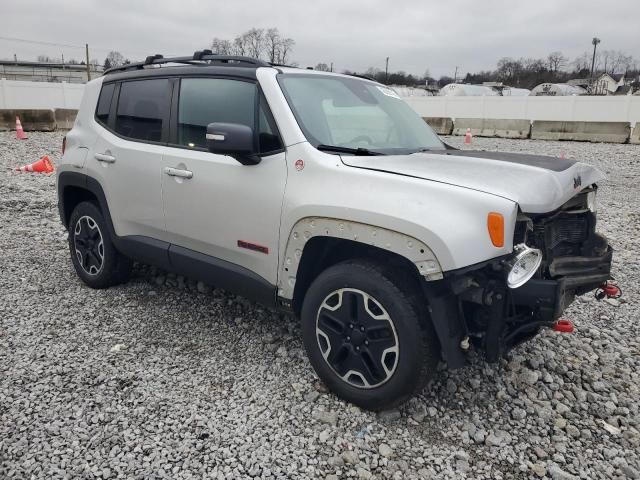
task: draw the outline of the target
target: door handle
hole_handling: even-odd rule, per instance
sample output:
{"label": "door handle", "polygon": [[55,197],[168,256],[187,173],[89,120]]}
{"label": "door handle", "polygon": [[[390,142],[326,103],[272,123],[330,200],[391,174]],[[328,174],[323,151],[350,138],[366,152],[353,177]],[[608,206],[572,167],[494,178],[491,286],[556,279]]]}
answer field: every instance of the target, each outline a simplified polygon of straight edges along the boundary
{"label": "door handle", "polygon": [[191,171],[173,168],[171,167],[165,167],[164,171],[166,175],[177,177],[188,179],[190,179],[193,177],[193,173]]}
{"label": "door handle", "polygon": [[101,162],[113,164],[111,163],[115,163],[116,159],[114,156],[107,154],[99,153],[95,153],[94,156],[95,159]]}

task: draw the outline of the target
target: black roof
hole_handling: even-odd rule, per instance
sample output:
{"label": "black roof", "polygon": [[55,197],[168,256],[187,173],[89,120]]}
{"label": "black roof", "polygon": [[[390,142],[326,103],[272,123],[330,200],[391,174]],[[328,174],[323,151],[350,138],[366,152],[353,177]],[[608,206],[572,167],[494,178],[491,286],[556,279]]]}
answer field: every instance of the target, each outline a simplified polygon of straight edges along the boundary
{"label": "black roof", "polygon": [[[192,56],[174,57],[165,58],[158,54],[147,57],[144,62],[132,63],[109,69],[105,73],[105,82],[127,78],[141,78],[159,76],[213,74],[219,74],[251,78],[256,79],[255,70],[260,67],[270,67],[272,64],[250,57],[218,55],[213,53],[209,50],[195,51]],[[170,64],[183,64],[180,66],[174,65],[166,66]]]}

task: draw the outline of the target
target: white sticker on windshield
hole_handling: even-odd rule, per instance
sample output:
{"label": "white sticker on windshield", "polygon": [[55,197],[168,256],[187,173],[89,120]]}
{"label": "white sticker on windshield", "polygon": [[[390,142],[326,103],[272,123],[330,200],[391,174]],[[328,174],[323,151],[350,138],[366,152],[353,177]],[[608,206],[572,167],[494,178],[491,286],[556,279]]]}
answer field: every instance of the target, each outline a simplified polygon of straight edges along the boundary
{"label": "white sticker on windshield", "polygon": [[400,99],[400,96],[392,89],[384,87],[378,86],[377,87],[384,95],[399,99]]}

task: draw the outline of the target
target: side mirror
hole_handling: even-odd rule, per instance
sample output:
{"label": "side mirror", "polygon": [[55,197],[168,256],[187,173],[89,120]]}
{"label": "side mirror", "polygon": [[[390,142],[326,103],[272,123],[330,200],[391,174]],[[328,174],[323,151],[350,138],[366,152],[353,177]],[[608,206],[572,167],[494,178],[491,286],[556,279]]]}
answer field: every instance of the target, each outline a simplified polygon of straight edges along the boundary
{"label": "side mirror", "polygon": [[255,136],[252,128],[246,125],[231,123],[212,123],[207,126],[206,138],[208,150],[213,153],[231,156],[244,165],[254,165],[259,163],[261,159],[257,154],[255,146]]}

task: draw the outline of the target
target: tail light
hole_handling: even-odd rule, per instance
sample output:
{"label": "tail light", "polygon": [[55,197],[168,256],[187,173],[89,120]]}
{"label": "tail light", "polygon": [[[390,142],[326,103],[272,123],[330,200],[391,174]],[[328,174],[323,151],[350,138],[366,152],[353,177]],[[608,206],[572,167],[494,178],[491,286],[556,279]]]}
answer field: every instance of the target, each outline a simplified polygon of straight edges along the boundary
{"label": "tail light", "polygon": [[66,136],[63,137],[62,146],[62,154],[64,155],[66,148]]}

